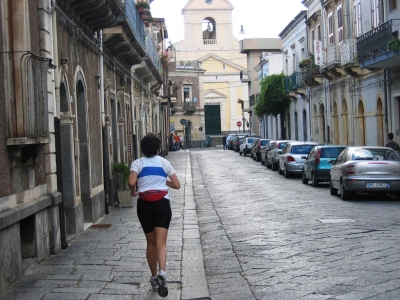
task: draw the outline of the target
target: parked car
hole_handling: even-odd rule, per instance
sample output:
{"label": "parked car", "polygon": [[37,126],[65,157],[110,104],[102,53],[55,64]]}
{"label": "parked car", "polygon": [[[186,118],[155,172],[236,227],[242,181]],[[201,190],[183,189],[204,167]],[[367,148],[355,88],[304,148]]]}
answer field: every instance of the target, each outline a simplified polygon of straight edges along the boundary
{"label": "parked car", "polygon": [[279,156],[278,161],[278,168],[279,174],[284,174],[286,178],[290,177],[294,174],[301,174],[303,170],[303,166],[307,156],[313,148],[318,143],[314,142],[306,142],[292,141],[287,143],[284,149],[278,151]]}
{"label": "parked car", "polygon": [[253,160],[260,161],[261,161],[261,151],[263,150],[270,140],[271,139],[265,139],[261,138],[257,140],[254,147],[252,149],[252,155]]}
{"label": "parked car", "polygon": [[240,144],[243,142],[244,138],[244,136],[237,136],[234,142],[234,150],[235,152],[239,152],[240,148]]}
{"label": "parked car", "polygon": [[267,153],[267,161],[266,159],[267,168],[271,168],[275,171],[278,170],[278,160],[279,156],[278,151],[283,149],[289,141],[290,140],[277,140],[273,148]]}
{"label": "parked car", "polygon": [[261,161],[262,165],[266,165],[266,160],[268,152],[275,146],[276,141],[272,140],[271,139],[263,149],[261,149]]}
{"label": "parked car", "polygon": [[387,147],[359,146],[352,146],[346,148],[335,160],[329,161],[332,165],[330,172],[330,195],[337,195],[338,189],[340,192],[341,200],[349,200],[354,192],[377,193],[394,194],[400,201],[400,163],[399,158],[393,150]]}
{"label": "parked car", "polygon": [[230,148],[231,142],[231,140],[232,142],[235,137],[236,139],[237,134],[228,134],[226,141],[227,149],[232,149]]}
{"label": "parked car", "polygon": [[242,154],[245,156],[248,154],[250,154],[251,148],[253,145],[253,144],[257,138],[258,137],[250,136],[246,136],[243,141],[243,142],[240,146],[239,155],[243,155]]}
{"label": "parked car", "polygon": [[335,160],[338,156],[346,147],[342,145],[318,145],[313,148],[306,158],[303,169],[302,176],[302,183],[306,185],[310,179],[313,187],[318,186],[319,182],[328,182],[330,177],[329,176],[331,165],[329,162],[331,160]]}
{"label": "parked car", "polygon": [[254,158],[253,157],[254,150],[257,145],[258,142],[260,138],[259,138],[255,139],[255,140],[250,150],[250,156],[252,159],[256,159]]}

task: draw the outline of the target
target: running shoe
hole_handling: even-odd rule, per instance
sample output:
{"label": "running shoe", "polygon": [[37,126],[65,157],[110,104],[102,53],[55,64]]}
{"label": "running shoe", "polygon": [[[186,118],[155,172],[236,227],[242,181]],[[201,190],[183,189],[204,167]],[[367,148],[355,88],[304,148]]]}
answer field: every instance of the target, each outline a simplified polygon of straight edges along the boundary
{"label": "running shoe", "polygon": [[157,277],[158,289],[158,295],[161,297],[167,297],[168,293],[168,292],[167,284],[166,275],[164,271],[160,270],[158,273]]}
{"label": "running shoe", "polygon": [[151,275],[150,279],[150,283],[153,291],[158,291],[159,286],[157,282],[157,277],[152,277]]}

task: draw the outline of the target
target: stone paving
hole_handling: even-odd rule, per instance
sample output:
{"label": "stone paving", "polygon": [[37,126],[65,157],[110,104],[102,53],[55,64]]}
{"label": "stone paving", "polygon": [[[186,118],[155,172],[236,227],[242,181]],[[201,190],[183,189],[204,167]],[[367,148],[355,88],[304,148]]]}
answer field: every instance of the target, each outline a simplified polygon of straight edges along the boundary
{"label": "stone paving", "polygon": [[351,201],[343,201],[338,197],[330,196],[328,184],[317,188],[302,184],[300,177],[287,179],[248,157],[240,156],[233,151],[214,150],[210,151],[192,151],[191,156],[196,204],[210,297],[214,300],[235,299],[329,299],[334,300],[379,299],[400,299],[400,202],[389,196],[361,196]]}
{"label": "stone paving", "polygon": [[[57,299],[120,300],[161,299],[156,292],[151,291],[149,282],[150,274],[145,255],[146,241],[136,214],[135,207],[116,209],[102,219],[99,223],[112,225],[108,228],[90,228],[69,243],[69,247],[57,255],[47,259],[0,296],[0,299],[32,300],[41,299]],[[192,175],[189,151],[171,152],[168,158],[176,170],[181,183],[181,190],[171,190],[173,215],[167,243],[168,252],[167,267],[167,274],[169,294],[165,299],[209,299],[204,270],[204,266],[197,218],[193,196]]]}
{"label": "stone paving", "polygon": [[[328,184],[317,188],[301,183],[300,177],[287,179],[257,162],[229,150],[211,149],[193,149],[189,151],[171,152],[168,157],[175,168],[182,185],[181,191],[171,191],[173,216],[168,241],[168,258],[167,271],[170,295],[165,299],[259,300],[312,299],[332,300],[385,299],[400,299],[400,202],[391,197],[361,195],[352,201],[343,201],[338,197],[330,196]],[[150,291],[149,272],[145,257],[145,240],[134,207],[114,210],[101,220],[101,224],[112,224],[109,228],[98,229],[90,228],[70,242],[70,246],[59,254],[47,259],[2,295],[0,299],[100,299],[160,299],[156,292]]]}

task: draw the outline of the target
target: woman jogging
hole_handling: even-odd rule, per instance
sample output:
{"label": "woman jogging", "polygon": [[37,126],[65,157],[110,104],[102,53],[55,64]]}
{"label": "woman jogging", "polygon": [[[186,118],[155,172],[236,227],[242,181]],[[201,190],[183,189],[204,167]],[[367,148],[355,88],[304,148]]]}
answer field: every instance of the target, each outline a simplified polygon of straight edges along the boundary
{"label": "woman jogging", "polygon": [[137,214],[147,240],[147,246],[146,255],[151,274],[150,282],[153,289],[158,291],[159,296],[164,297],[168,296],[168,290],[165,270],[166,266],[167,252],[166,248],[167,236],[172,214],[168,191],[168,187],[175,189],[180,189],[180,183],[174,170],[169,161],[157,155],[161,145],[160,139],[155,134],[148,134],[141,140],[141,147],[144,157],[138,159],[133,162],[130,169],[129,185],[132,196],[140,195],[137,204]]}

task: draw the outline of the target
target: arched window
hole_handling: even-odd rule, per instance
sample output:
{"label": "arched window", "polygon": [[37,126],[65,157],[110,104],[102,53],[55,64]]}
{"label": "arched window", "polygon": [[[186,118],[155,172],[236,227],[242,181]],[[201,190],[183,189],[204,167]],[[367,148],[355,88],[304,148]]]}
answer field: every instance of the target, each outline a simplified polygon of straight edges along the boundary
{"label": "arched window", "polygon": [[209,17],[205,18],[204,18],[202,22],[202,30],[203,44],[206,45],[210,45],[217,44],[216,27],[216,23],[214,19]]}

